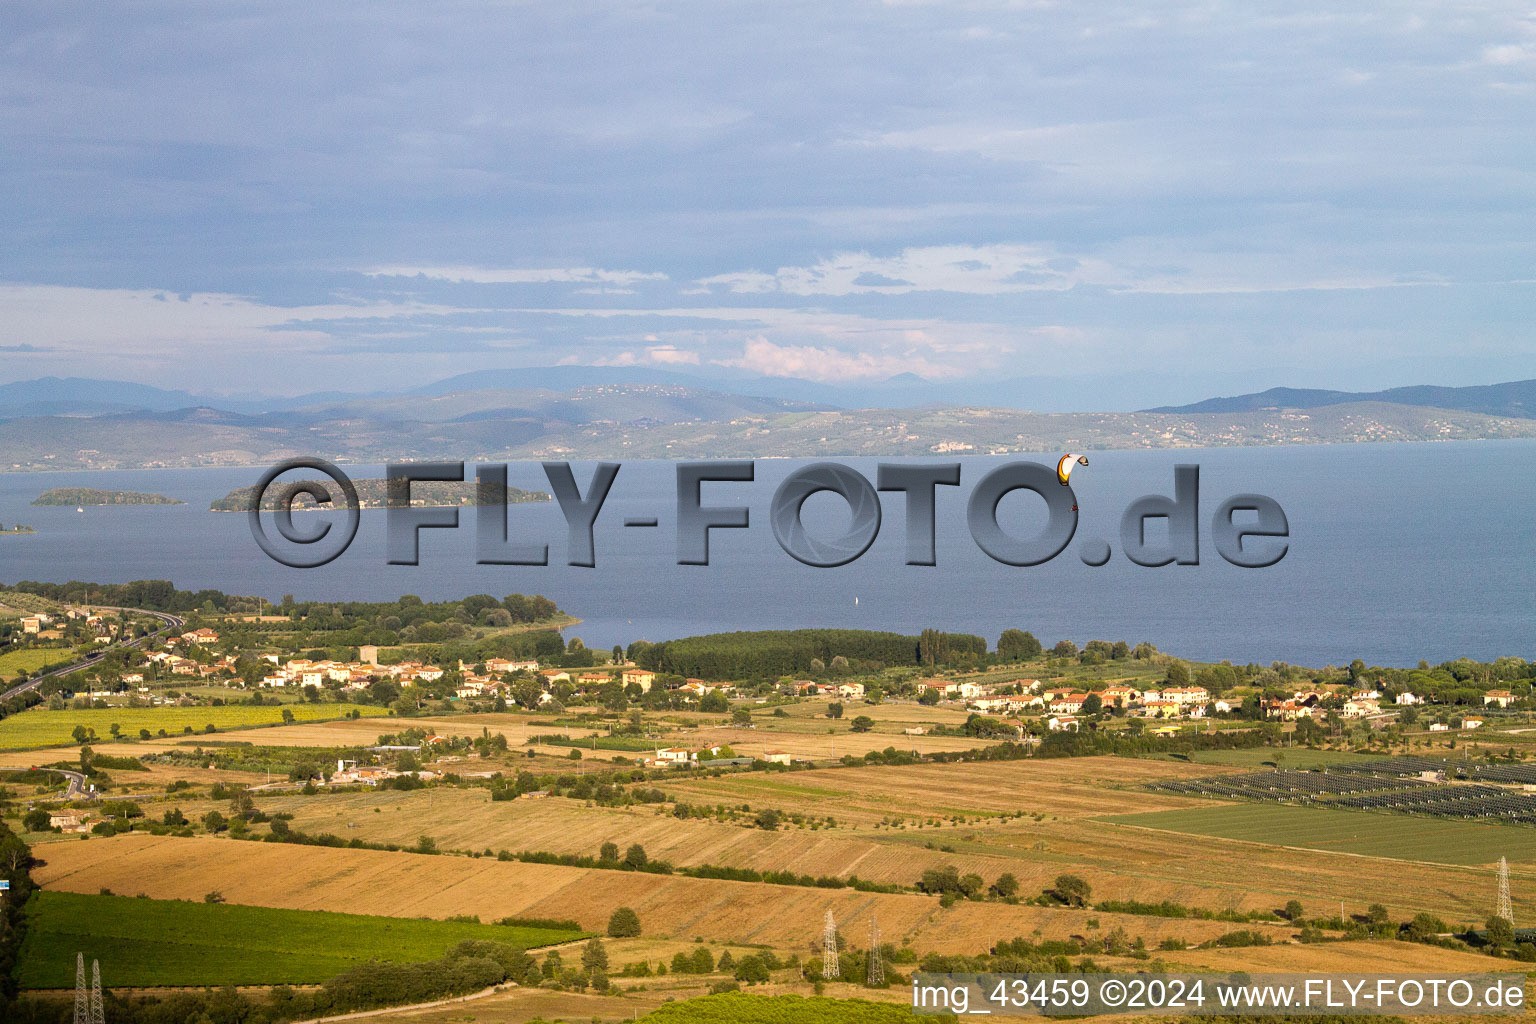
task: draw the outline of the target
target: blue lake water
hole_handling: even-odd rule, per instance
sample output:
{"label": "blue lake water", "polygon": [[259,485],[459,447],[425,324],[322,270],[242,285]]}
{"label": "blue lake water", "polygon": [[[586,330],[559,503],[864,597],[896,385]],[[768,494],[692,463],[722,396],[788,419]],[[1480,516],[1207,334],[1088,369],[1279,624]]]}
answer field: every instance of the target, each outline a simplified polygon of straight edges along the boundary
{"label": "blue lake water", "polygon": [[[595,569],[566,566],[565,522],[554,503],[511,507],[512,533],[550,545],[551,566],[520,567],[475,565],[473,510],[461,512],[461,529],[423,531],[419,566],[389,566],[384,559],[385,511],[364,511],[357,539],[342,557],[319,569],[293,570],[268,559],[256,548],[243,515],[208,512],[209,501],[258,480],[258,468],[0,475],[0,523],[24,522],[38,528],[37,535],[0,538],[0,581],[172,579],[180,588],[320,599],[386,600],[411,592],[433,601],[476,593],[543,593],[585,622],[572,631],[593,647],[723,630],[831,626],[917,631],[929,626],[996,637],[1005,627],[1027,628],[1049,645],[1060,638],[1146,640],[1183,657],[1320,665],[1362,658],[1371,664],[1404,665],[1464,656],[1536,655],[1536,441],[1514,441],[1091,453],[1091,465],[1073,478],[1082,513],[1073,546],[1049,564],[1024,569],[996,563],[977,548],[965,524],[965,500],[976,481],[1005,458],[964,458],[961,486],[937,489],[937,566],[905,566],[903,497],[885,493],[883,526],[872,548],[850,565],[825,570],[801,565],[779,548],[767,523],[772,492],[798,460],[758,460],[755,483],[706,484],[705,505],[749,505],[751,528],[711,531],[709,567],[676,565],[675,466],[665,462],[625,462],[597,523]],[[1138,495],[1173,492],[1173,467],[1180,462],[1201,465],[1201,565],[1146,568],[1132,564],[1119,552],[1119,515]],[[1225,496],[1255,491],[1280,501],[1290,521],[1290,552],[1277,566],[1240,570],[1219,558],[1209,536],[1210,517]],[[29,506],[41,490],[58,485],[153,491],[184,499],[186,506],[67,509]],[[999,519],[1022,536],[1035,532],[1043,520],[1038,501],[1022,491],[1003,500]],[[810,527],[832,536],[847,518],[837,498],[821,494],[806,503]],[[1080,543],[1097,537],[1116,549],[1108,565],[1090,569],[1077,557]],[[513,464],[509,484],[548,489],[538,464]],[[624,528],[630,516],[656,516],[656,529]],[[838,460],[874,479],[876,460]],[[382,475],[381,467],[345,467],[356,478]],[[592,464],[580,462],[574,473],[584,489]]]}

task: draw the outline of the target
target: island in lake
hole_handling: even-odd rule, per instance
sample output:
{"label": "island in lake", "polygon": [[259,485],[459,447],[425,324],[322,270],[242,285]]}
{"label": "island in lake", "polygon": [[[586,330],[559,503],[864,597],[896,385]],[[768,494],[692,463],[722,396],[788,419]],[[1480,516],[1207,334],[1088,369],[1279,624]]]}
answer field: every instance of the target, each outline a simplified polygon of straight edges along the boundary
{"label": "island in lake", "polygon": [[8,528],[0,523],[0,535],[8,535],[31,534],[36,532],[32,527],[18,524],[12,526]]}
{"label": "island in lake", "polygon": [[[412,507],[474,506],[480,504],[477,481],[412,481],[410,490]],[[312,486],[334,496],[333,507],[345,507],[339,487],[333,480],[299,480],[282,482],[268,488],[260,507],[269,510],[287,506],[295,490],[307,486]],[[353,481],[361,508],[388,508],[387,481],[383,479],[358,479]],[[237,489],[211,503],[210,510],[229,512],[249,512],[255,501],[255,487]],[[551,501],[551,495],[542,491],[528,491],[509,486],[505,490],[504,504]],[[316,507],[311,497],[299,494],[293,508]]]}
{"label": "island in lake", "polygon": [[46,490],[31,504],[35,506],[69,506],[182,505],[184,501],[160,494],[129,491],[115,491],[78,487],[61,487]]}

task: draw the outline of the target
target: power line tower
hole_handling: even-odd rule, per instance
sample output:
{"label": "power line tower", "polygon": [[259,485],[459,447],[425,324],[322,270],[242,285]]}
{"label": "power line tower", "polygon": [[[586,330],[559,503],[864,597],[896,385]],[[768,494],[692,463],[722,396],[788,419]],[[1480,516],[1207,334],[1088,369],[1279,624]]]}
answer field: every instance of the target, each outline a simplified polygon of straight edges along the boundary
{"label": "power line tower", "polygon": [[73,1024],[90,1024],[90,996],[87,988],[83,953],[77,953],[77,962]]}
{"label": "power line tower", "polygon": [[838,952],[837,931],[832,911],[828,909],[825,915],[823,941],[823,958],[822,977],[827,978],[838,978],[840,973]]}
{"label": "power line tower", "polygon": [[881,943],[877,917],[872,913],[870,924],[870,945],[867,966],[866,984],[870,987],[882,987],[884,983],[883,966],[880,947]]}
{"label": "power line tower", "polygon": [[90,1024],[105,1024],[99,961],[93,959],[92,966],[92,981],[89,1012]]}
{"label": "power line tower", "polygon": [[1510,895],[1508,866],[1506,858],[1501,857],[1498,867],[1498,875],[1497,901],[1495,916],[1502,918],[1513,923],[1512,901]]}

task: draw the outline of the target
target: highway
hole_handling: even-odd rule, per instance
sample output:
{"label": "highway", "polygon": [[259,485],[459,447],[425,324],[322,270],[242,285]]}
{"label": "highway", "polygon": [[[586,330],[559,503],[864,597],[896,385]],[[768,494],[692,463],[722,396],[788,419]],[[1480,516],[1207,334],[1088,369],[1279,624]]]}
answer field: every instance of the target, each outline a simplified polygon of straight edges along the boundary
{"label": "highway", "polygon": [[69,674],[98,661],[103,653],[122,648],[138,648],[153,639],[161,636],[169,631],[182,628],[185,624],[185,619],[171,614],[139,609],[93,606],[108,611],[129,612],[153,617],[161,621],[163,626],[154,632],[133,640],[117,642],[103,647],[91,656],[68,665],[52,669],[29,679],[0,693],[0,702],[39,688],[45,680]]}

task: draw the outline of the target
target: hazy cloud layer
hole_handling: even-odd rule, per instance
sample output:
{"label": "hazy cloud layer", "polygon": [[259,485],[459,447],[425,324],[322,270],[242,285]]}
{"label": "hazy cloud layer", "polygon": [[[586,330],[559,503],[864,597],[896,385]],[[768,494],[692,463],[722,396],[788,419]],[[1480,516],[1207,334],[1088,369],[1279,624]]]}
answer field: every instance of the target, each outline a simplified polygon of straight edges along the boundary
{"label": "hazy cloud layer", "polygon": [[1177,373],[1181,393],[1148,394],[1148,402],[1198,396],[1218,382],[1364,387],[1535,376],[1536,14],[1528,5],[1411,2],[1357,10],[1319,3],[1247,8],[1188,3],[1081,5],[978,3],[590,4],[153,4],[128,9],[9,5],[0,15],[0,381],[81,370],[163,384],[194,362],[206,391],[380,386],[481,367],[585,362],[858,381],[912,372],[935,377]]}

